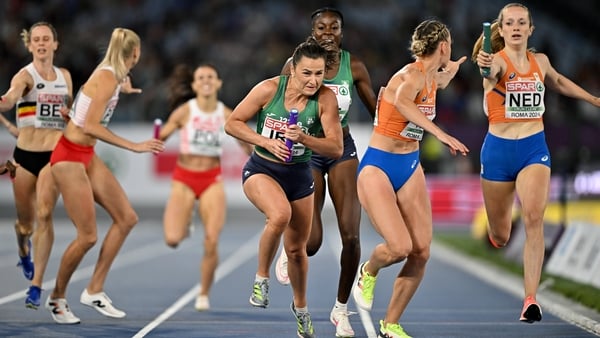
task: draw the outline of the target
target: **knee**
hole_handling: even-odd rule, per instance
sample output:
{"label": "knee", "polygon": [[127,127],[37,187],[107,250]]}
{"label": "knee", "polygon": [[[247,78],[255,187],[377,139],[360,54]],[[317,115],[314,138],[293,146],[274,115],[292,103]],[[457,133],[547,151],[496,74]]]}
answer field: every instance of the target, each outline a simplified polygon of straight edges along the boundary
{"label": "knee", "polygon": [[114,219],[115,224],[118,224],[128,232],[139,222],[139,218],[137,214],[133,209],[129,209],[129,210],[122,214],[118,219]]}
{"label": "knee", "polygon": [[209,245],[205,245],[204,248],[204,256],[207,257],[212,257],[216,256],[218,252],[216,242],[215,244]]}
{"label": "knee", "polygon": [[533,212],[529,211],[522,214],[523,222],[525,225],[526,230],[540,230],[543,228],[544,218],[543,219],[544,214],[539,212]]}
{"label": "knee", "polygon": [[403,261],[410,255],[410,251],[408,250],[397,250],[393,251],[390,251],[389,254],[390,255],[389,260],[392,264],[394,263],[398,263]]}
{"label": "knee", "polygon": [[341,238],[343,251],[344,250],[351,250],[353,251],[360,250],[360,242],[359,235],[357,234],[351,233],[353,234],[348,233],[350,234],[343,234]]}
{"label": "knee", "polygon": [[206,236],[204,240],[204,249],[205,255],[215,255],[217,251],[218,242],[218,238],[217,238],[213,236]]}
{"label": "knee", "polygon": [[45,204],[42,204],[37,206],[37,213],[38,227],[42,227],[47,225],[52,222],[53,207],[50,206]]}
{"label": "knee", "polygon": [[139,218],[136,212],[132,209],[127,214],[124,221],[124,224],[130,228],[132,228],[139,222]]}
{"label": "knee", "polygon": [[284,210],[280,211],[276,211],[272,212],[267,215],[267,224],[272,227],[272,230],[276,231],[280,235],[282,234],[286,227],[290,222],[291,218],[291,210]]}
{"label": "knee", "polygon": [[173,249],[177,248],[180,242],[180,239],[168,234],[165,234],[165,241],[166,245]]}
{"label": "knee", "polygon": [[494,247],[501,248],[505,246],[508,242],[510,238],[510,231],[503,233],[492,230],[493,228],[492,226],[488,231],[489,240]]}
{"label": "knee", "polygon": [[299,246],[292,245],[288,245],[290,246],[286,249],[287,258],[288,256],[288,261],[300,261],[305,258],[308,257],[306,250],[306,249]]}
{"label": "knee", "polygon": [[97,240],[97,234],[95,231],[94,233],[84,234],[80,234],[78,237],[78,241],[83,249],[87,252],[90,249],[96,244]]}
{"label": "knee", "polygon": [[404,241],[400,243],[396,243],[388,244],[388,250],[389,260],[393,263],[397,263],[402,261],[406,259],[413,251],[413,247],[411,241]]}
{"label": "knee", "polygon": [[424,265],[426,264],[430,257],[430,245],[419,248],[416,248],[410,253],[408,257],[412,260],[419,265]]}

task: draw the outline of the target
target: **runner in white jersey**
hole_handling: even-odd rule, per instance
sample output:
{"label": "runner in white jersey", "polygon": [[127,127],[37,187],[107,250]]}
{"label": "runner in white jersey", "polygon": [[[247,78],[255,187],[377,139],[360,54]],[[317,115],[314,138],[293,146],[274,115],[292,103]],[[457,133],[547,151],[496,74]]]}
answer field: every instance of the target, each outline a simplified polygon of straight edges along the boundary
{"label": "runner in white jersey", "polygon": [[[9,90],[0,99],[0,112],[8,111],[16,105],[16,120],[18,128],[2,116],[4,125],[17,139],[13,157],[18,164],[13,182],[14,199],[17,212],[16,231],[20,266],[26,278],[32,280],[25,303],[28,308],[37,308],[40,304],[41,285],[54,238],[52,219],[52,212],[59,196],[52,177],[49,164],[51,152],[62,133],[72,91],[71,75],[67,70],[53,65],[54,54],[58,47],[57,34],[52,25],[46,22],[38,22],[22,32],[23,42],[33,57],[32,62],[23,68],[12,78]],[[38,223],[33,238],[30,237],[34,232],[34,221]],[[32,246],[35,269],[32,260]]]}
{"label": "runner in white jersey", "polygon": [[180,145],[180,153],[187,154],[212,157],[219,157],[222,153],[222,142],[225,135],[223,127],[225,119],[224,109],[224,105],[221,101],[217,101],[214,111],[208,111],[202,110],[197,99],[191,99],[187,102],[189,113],[188,119],[181,130]]}
{"label": "runner in white jersey", "polygon": [[65,208],[76,229],[76,236],[66,249],[61,259],[54,288],[48,297],[45,306],[50,312],[53,319],[60,324],[77,324],[81,320],[72,313],[66,299],[67,286],[73,274],[84,257],[97,241],[96,203],[103,207],[112,219],[112,224],[106,234],[91,278],[79,298],[82,304],[92,307],[105,316],[115,318],[123,318],[127,313],[114,307],[111,300],[104,291],[104,284],[111,266],[126,238],[138,220],[137,215],[118,181],[106,165],[94,152],[94,146],[98,140],[138,153],[147,152],[158,153],[164,149],[163,142],[153,139],[137,143],[116,135],[106,127],[118,101],[118,93],[142,92],[131,87],[128,74],[138,62],[141,54],[141,42],[136,32],[123,28],[117,28],[113,31],[105,57],[81,88],[74,103],[72,119],[67,125],[51,156],[52,173],[63,198]]}
{"label": "runner in white jersey", "polygon": [[[77,126],[83,128],[86,120],[87,119],[92,98],[82,91],[79,91],[73,103],[73,107],[69,114],[71,121]],[[107,102],[100,120],[100,124],[105,127],[107,127],[113,114],[118,102],[121,89],[121,84],[118,84],[112,95]],[[114,74],[115,70],[109,66],[99,67],[98,70],[106,70]]]}
{"label": "runner in white jersey", "polygon": [[[161,130],[159,138],[164,141],[179,129],[180,133],[179,154],[173,175],[172,189],[164,211],[163,222],[165,240],[168,246],[176,248],[182,240],[189,236],[195,202],[197,201],[198,213],[204,226],[204,252],[200,267],[200,282],[201,288],[196,298],[195,310],[204,311],[210,308],[209,295],[218,261],[218,240],[226,218],[226,201],[223,182],[221,178],[221,157],[223,150],[224,124],[232,110],[218,100],[218,92],[223,85],[215,66],[203,63],[194,70],[185,65],[178,66],[173,73],[170,90],[172,112]],[[246,153],[251,153],[253,147],[240,141]]]}

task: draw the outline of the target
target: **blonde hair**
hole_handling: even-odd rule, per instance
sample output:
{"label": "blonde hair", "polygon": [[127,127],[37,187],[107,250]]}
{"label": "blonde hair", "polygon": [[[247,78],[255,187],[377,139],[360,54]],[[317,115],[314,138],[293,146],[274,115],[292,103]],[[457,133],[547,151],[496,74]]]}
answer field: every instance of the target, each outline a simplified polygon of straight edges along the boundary
{"label": "blonde hair", "polygon": [[[491,34],[490,38],[492,53],[496,53],[504,48],[505,46],[504,38],[500,34],[499,32],[502,26],[502,22],[504,17],[504,10],[511,7],[518,7],[522,8],[527,11],[530,25],[530,27],[533,27],[533,21],[531,13],[528,8],[524,5],[519,3],[509,3],[500,10],[498,17],[491,25],[490,30]],[[482,49],[483,39],[483,34],[481,34],[475,43],[473,49],[471,57],[472,61],[476,62],[478,53]],[[530,51],[536,51],[532,48],[529,48]]]}
{"label": "blonde hair", "polygon": [[113,67],[118,81],[120,82],[126,78],[129,70],[126,66],[125,61],[127,58],[131,57],[136,47],[141,46],[141,41],[138,35],[132,30],[124,28],[115,28],[112,33],[110,41],[107,50],[103,59],[96,69],[107,66]]}
{"label": "blonde hair", "polygon": [[24,43],[25,47],[28,48],[31,41],[31,38],[32,30],[37,27],[44,26],[48,27],[52,33],[54,41],[58,41],[58,37],[56,29],[49,23],[44,21],[40,21],[40,22],[35,23],[27,30],[28,29],[23,29],[20,35],[23,43]]}
{"label": "blonde hair", "polygon": [[439,21],[438,20],[430,19],[419,24],[414,31],[412,36],[410,48],[413,58],[427,56],[433,54],[437,48],[440,42],[449,40],[450,36],[450,32],[446,25]]}

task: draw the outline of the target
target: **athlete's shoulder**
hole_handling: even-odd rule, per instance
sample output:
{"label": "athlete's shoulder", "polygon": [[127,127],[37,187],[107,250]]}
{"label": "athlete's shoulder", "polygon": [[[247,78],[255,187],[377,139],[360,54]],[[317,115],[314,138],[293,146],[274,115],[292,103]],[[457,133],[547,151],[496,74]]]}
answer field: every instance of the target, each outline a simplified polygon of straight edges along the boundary
{"label": "athlete's shoulder", "polygon": [[542,68],[546,68],[547,65],[550,64],[550,61],[548,57],[545,53],[537,52],[533,53],[532,54],[537,62]]}
{"label": "athlete's shoulder", "polygon": [[13,77],[11,81],[11,87],[20,86],[30,88],[33,86],[34,82],[34,78],[28,66],[24,66],[26,67],[21,68]]}
{"label": "athlete's shoulder", "polygon": [[68,76],[66,75],[70,76],[70,72],[67,68],[63,67],[56,67],[59,71],[63,73],[63,75]]}
{"label": "athlete's shoulder", "polygon": [[276,77],[269,78],[262,81],[257,84],[254,88],[255,91],[257,91],[262,94],[267,94],[276,92],[280,82],[283,78],[284,77],[278,76],[274,76]]}
{"label": "athlete's shoulder", "polygon": [[401,80],[399,81],[412,80],[410,81],[419,80],[425,80],[425,74],[422,67],[420,63],[413,62],[408,64],[407,64],[395,73],[389,82]]}
{"label": "athlete's shoulder", "polygon": [[333,91],[329,87],[322,85],[319,90],[318,93],[318,100],[320,104],[332,105],[335,106],[337,112],[338,105],[337,98],[337,97]]}

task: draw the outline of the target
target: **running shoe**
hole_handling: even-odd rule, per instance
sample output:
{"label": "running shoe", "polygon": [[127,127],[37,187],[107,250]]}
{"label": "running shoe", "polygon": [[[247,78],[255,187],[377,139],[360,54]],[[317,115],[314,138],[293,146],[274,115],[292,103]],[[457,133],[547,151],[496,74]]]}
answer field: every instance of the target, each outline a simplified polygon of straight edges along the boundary
{"label": "running shoe", "polygon": [[198,295],[196,298],[195,305],[195,309],[198,311],[205,311],[209,309],[210,307],[209,299],[208,296],[204,295]]}
{"label": "running shoe", "polygon": [[265,279],[262,281],[255,281],[253,285],[253,291],[251,296],[249,300],[250,304],[256,307],[268,308],[269,302],[269,279]]}
{"label": "running shoe", "polygon": [[111,300],[104,292],[100,292],[95,294],[89,294],[87,290],[88,289],[84,289],[80,297],[80,302],[85,305],[89,306],[95,309],[103,315],[108,317],[115,318],[122,318],[126,316],[125,312],[115,308],[112,304]]}
{"label": "running shoe", "polygon": [[350,314],[348,311],[338,310],[334,308],[330,314],[330,320],[332,324],[336,326],[336,337],[354,337],[355,333],[352,327],[348,318]]}
{"label": "running shoe", "polygon": [[490,243],[493,247],[499,249],[503,247],[501,246],[494,241],[491,235],[491,234],[488,233],[488,238]]}
{"label": "running shoe", "polygon": [[312,338],[316,337],[314,333],[314,329],[312,323],[310,315],[311,314],[307,312],[303,313],[297,313],[293,300],[290,307],[297,321],[297,336],[300,338]]}
{"label": "running shoe", "polygon": [[281,254],[276,262],[275,273],[276,271],[276,277],[279,282],[283,285],[289,285],[290,283],[287,267],[288,267],[288,261],[287,256],[284,249],[282,248]]}
{"label": "running shoe", "polygon": [[28,252],[26,256],[24,257],[19,256],[19,261],[16,266],[22,268],[25,278],[29,280],[32,280],[34,275],[34,264],[32,260],[31,259],[31,240],[29,240],[28,243]]}
{"label": "running shoe", "polygon": [[56,299],[51,299],[49,295],[45,304],[45,308],[49,310],[51,314],[54,321],[60,324],[80,324],[80,319],[73,314],[70,309],[67,303],[66,299],[62,298]]}
{"label": "running shoe", "polygon": [[384,324],[384,320],[380,320],[380,328],[378,336],[378,338],[410,338],[412,337],[407,334],[406,334],[401,325],[397,323],[392,323]]}
{"label": "running shoe", "polygon": [[27,292],[27,296],[25,302],[26,309],[27,308],[33,309],[37,310],[40,305],[41,289],[40,287],[35,286],[31,285],[33,286],[30,286]]}
{"label": "running shoe", "polygon": [[361,308],[365,310],[369,311],[371,310],[374,296],[374,290],[377,278],[376,276],[372,276],[363,269],[368,262],[360,264],[357,282],[353,289],[353,297],[356,304]]}
{"label": "running shoe", "polygon": [[541,321],[542,317],[542,312],[541,308],[533,296],[529,296],[525,298],[523,307],[520,319],[520,321],[528,323],[532,323],[536,321]]}

